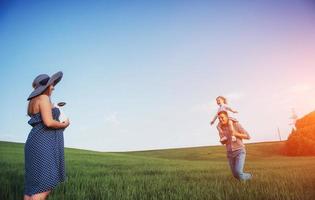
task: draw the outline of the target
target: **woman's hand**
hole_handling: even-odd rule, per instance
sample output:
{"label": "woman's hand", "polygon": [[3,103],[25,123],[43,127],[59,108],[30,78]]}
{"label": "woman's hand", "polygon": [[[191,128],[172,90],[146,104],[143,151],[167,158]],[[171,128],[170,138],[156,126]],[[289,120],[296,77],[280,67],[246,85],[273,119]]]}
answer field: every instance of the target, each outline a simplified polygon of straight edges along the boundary
{"label": "woman's hand", "polygon": [[64,125],[64,128],[67,128],[70,124],[69,118],[66,119],[66,120],[61,123]]}
{"label": "woman's hand", "polygon": [[70,123],[68,119],[63,123],[64,122],[60,122],[54,119],[53,118],[52,112],[52,108],[49,97],[46,95],[41,95],[37,98],[39,98],[39,105],[40,111],[43,121],[44,125],[49,128],[58,129],[62,129],[68,127]]}

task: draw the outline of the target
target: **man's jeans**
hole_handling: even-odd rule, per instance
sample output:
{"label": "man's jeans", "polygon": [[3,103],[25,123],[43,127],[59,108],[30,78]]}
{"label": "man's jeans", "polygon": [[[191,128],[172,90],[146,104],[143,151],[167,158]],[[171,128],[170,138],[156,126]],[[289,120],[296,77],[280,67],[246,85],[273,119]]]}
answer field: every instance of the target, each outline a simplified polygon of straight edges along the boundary
{"label": "man's jeans", "polygon": [[229,163],[233,176],[239,180],[247,180],[252,178],[252,175],[248,173],[244,173],[243,170],[245,162],[246,152],[244,148],[241,149],[233,151],[228,151],[227,154],[228,159]]}

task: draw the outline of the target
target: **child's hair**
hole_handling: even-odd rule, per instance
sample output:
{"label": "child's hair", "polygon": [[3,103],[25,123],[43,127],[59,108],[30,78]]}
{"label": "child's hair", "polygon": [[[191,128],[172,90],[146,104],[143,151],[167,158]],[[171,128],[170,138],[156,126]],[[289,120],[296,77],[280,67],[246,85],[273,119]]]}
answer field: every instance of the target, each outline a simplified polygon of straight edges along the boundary
{"label": "child's hair", "polygon": [[222,99],[225,105],[226,103],[227,105],[227,99],[226,98],[222,96],[219,96],[215,99],[217,100],[218,99]]}

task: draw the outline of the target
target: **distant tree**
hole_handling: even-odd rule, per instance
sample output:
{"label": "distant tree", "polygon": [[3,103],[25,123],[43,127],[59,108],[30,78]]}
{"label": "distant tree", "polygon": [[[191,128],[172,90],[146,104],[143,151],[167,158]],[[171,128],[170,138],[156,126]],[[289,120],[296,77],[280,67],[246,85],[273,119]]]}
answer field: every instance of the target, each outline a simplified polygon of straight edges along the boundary
{"label": "distant tree", "polygon": [[292,129],[292,131],[287,140],[285,146],[285,153],[288,155],[294,156],[311,155],[315,155],[315,111],[308,114],[302,118],[297,120],[295,124],[296,128],[297,129]]}

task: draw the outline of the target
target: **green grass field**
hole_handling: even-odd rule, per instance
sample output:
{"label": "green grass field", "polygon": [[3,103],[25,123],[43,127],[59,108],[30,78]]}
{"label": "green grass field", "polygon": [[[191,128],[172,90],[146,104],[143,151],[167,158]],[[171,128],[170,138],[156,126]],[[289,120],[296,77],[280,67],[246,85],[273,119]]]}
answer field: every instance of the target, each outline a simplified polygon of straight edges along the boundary
{"label": "green grass field", "polygon": [[[174,199],[240,199],[244,200],[265,199],[279,199],[288,200],[292,199],[315,200],[315,157],[288,157],[280,155],[279,150],[284,143],[259,143],[257,144],[247,144],[247,161],[245,167],[246,171],[253,173],[254,179],[248,182],[239,182],[233,178],[227,164],[224,147],[222,146],[175,149],[118,153],[105,153],[73,149],[66,149],[66,161],[67,181],[56,188],[48,199],[60,200],[65,199],[85,200],[90,199]],[[24,163],[23,144],[0,142],[0,200],[11,200],[23,199]]]}

